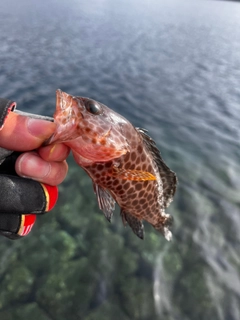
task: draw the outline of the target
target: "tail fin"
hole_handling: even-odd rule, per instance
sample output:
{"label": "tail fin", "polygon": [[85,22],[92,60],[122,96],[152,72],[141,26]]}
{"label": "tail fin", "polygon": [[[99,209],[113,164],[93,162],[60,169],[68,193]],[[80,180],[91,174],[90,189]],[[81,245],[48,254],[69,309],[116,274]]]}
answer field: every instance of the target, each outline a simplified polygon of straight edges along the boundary
{"label": "tail fin", "polygon": [[166,240],[170,241],[172,238],[172,233],[169,229],[169,228],[173,223],[173,217],[169,214],[165,214],[165,212],[163,216],[163,213],[160,218],[158,223],[155,225],[154,226],[155,229],[163,234]]}

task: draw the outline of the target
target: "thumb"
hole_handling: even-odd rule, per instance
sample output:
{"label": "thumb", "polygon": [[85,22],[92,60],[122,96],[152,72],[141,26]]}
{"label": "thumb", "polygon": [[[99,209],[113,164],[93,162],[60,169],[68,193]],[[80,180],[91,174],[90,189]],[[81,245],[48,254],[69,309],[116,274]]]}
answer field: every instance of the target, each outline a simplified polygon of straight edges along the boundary
{"label": "thumb", "polygon": [[4,125],[0,132],[0,146],[4,148],[9,150],[20,151],[26,151],[36,149],[41,146],[44,141],[52,135],[56,128],[56,125],[52,122],[46,120],[36,119],[20,115],[13,112],[9,112],[8,116],[5,121]]}

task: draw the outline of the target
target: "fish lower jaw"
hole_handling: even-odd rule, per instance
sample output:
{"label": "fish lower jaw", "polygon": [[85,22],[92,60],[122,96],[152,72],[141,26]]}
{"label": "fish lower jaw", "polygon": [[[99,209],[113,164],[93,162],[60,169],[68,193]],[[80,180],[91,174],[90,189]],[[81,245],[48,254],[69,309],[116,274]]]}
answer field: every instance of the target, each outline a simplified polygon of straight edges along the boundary
{"label": "fish lower jaw", "polygon": [[95,161],[86,158],[76,152],[73,151],[73,156],[75,160],[79,165],[83,167],[92,165],[94,162]]}
{"label": "fish lower jaw", "polygon": [[73,152],[75,159],[80,166],[84,164],[90,165],[90,164],[98,162],[105,162],[116,159],[120,157],[127,152],[125,149],[118,149],[113,147],[103,146],[96,144],[94,144],[87,142],[80,137],[74,140],[68,141],[65,144],[70,147]]}

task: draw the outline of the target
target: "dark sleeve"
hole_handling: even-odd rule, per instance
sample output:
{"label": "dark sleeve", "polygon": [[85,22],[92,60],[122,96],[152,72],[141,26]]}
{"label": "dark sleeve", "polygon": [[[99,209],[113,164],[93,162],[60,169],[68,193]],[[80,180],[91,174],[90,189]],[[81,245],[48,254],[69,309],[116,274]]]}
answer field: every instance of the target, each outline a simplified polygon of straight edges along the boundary
{"label": "dark sleeve", "polygon": [[1,98],[0,99],[0,130],[1,130],[4,124],[4,122],[9,112],[14,110],[16,107],[16,102],[7,99]]}
{"label": "dark sleeve", "polygon": [[[6,118],[9,112],[14,110],[16,107],[16,102],[7,99],[1,98],[0,99],[0,130],[2,129]],[[12,153],[12,151],[8,150],[5,149],[0,147],[0,165],[6,157]],[[1,140],[0,142],[1,144]]]}

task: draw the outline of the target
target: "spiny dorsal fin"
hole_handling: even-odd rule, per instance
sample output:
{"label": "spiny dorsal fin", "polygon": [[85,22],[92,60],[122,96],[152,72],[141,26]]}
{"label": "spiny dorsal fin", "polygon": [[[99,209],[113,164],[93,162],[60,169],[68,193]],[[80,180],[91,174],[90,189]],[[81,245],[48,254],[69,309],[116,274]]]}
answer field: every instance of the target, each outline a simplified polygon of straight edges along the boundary
{"label": "spiny dorsal fin", "polygon": [[177,183],[177,179],[176,174],[172,171],[170,169],[164,162],[154,140],[147,134],[147,130],[140,128],[136,128],[136,129],[141,135],[143,139],[143,141],[146,147],[153,157],[153,159],[157,166],[159,171],[160,176],[162,180],[163,185],[164,203],[164,208],[168,207],[170,203],[173,199],[174,194],[175,194]]}

